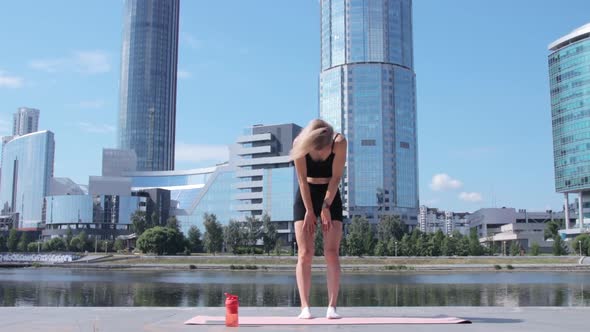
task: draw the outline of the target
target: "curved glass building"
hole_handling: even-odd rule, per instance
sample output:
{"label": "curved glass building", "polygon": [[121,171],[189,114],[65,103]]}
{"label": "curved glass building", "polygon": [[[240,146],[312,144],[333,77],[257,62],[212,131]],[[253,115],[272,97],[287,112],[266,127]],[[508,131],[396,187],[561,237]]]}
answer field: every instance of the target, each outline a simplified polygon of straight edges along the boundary
{"label": "curved glass building", "polygon": [[417,154],[415,74],[413,68],[412,23],[412,0],[321,0],[321,63],[320,86],[320,117],[331,123],[337,131],[344,133],[348,140],[348,153],[347,164],[343,178],[343,199],[348,217],[359,215],[366,217],[375,223],[381,215],[398,215],[408,224],[415,225],[417,221],[418,205],[418,177]]}
{"label": "curved glass building", "polygon": [[569,194],[574,193],[578,195],[577,220],[573,229],[590,228],[590,222],[585,224],[585,218],[590,218],[590,24],[586,24],[550,44],[548,60],[549,70],[553,140],[556,191],[564,194],[566,218],[566,234],[570,226],[570,213]]}
{"label": "curved glass building", "polygon": [[135,151],[137,158],[137,170],[174,170],[175,126],[179,15],[179,0],[126,0],[125,8],[121,68],[119,121],[118,130],[118,146],[122,149]]}
{"label": "curved glass building", "polygon": [[50,131],[44,130],[16,137],[5,144],[3,149],[2,168],[0,186],[0,195],[1,213],[4,218],[9,216],[15,220],[18,228],[23,229],[36,229],[41,228],[46,219],[46,196],[49,191],[51,179],[53,175],[55,145],[54,140],[54,134]]}

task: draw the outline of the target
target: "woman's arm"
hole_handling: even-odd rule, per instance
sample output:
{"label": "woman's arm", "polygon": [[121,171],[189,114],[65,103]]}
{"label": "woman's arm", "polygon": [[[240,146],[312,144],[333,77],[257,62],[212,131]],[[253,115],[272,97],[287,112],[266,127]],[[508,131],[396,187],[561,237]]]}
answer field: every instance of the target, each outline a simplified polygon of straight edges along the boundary
{"label": "woman's arm", "polygon": [[339,135],[342,139],[336,141],[334,145],[334,154],[335,154],[333,163],[332,176],[330,180],[324,201],[325,202],[324,206],[330,206],[334,199],[340,182],[343,174],[344,166],[346,161],[347,147],[347,142],[343,135]]}

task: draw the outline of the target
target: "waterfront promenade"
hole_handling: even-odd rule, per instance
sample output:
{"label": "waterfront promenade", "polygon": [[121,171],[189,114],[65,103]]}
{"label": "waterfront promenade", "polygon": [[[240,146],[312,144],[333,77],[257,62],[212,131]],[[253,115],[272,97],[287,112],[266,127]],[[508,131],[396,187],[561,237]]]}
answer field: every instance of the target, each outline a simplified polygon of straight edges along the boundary
{"label": "waterfront promenade", "polygon": [[[8,307],[0,309],[0,331],[17,331],[21,332],[36,331],[54,331],[65,332],[74,331],[87,332],[106,331],[110,332],[121,331],[161,331],[165,332],[180,331],[230,331],[234,330],[269,331],[368,331],[367,326],[259,326],[249,327],[243,326],[237,329],[227,328],[223,326],[191,326],[182,324],[194,315],[224,315],[224,307],[180,308],[140,307],[108,307],[104,308],[90,307]],[[586,307],[394,307],[343,307],[338,310],[345,316],[374,317],[386,316],[429,317],[454,316],[470,320],[473,324],[449,325],[372,325],[369,331],[406,331],[410,329],[414,332],[431,331],[448,332],[461,331],[495,332],[528,331],[544,332],[563,331],[587,331],[590,308]],[[257,316],[293,316],[297,314],[298,308],[240,307],[240,315]],[[324,308],[312,308],[312,313],[319,315],[323,313]]]}

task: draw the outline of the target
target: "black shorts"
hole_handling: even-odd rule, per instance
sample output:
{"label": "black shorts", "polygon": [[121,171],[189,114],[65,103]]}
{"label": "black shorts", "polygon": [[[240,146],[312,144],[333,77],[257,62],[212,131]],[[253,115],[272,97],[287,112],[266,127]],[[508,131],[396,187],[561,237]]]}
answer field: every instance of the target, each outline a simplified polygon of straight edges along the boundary
{"label": "black shorts", "polygon": [[[322,206],[328,188],[328,184],[309,184],[310,193],[313,206],[314,213],[316,217],[320,216]],[[332,220],[343,221],[343,211],[342,202],[339,189],[338,189],[330,207],[330,211]],[[302,197],[300,189],[298,188],[295,198],[294,207],[294,221],[298,221],[303,220],[306,212],[306,209]]]}

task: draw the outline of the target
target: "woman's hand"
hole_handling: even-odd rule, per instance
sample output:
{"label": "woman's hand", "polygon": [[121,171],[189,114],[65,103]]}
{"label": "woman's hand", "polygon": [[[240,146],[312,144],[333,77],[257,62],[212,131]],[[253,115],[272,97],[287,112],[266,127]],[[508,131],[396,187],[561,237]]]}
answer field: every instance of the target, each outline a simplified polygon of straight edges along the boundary
{"label": "woman's hand", "polygon": [[315,234],[316,223],[317,221],[316,217],[314,213],[309,211],[306,211],[303,222],[303,229],[307,231],[311,234]]}
{"label": "woman's hand", "polygon": [[321,211],[322,228],[324,232],[325,232],[329,231],[332,225],[332,221],[330,209],[326,207],[323,207]]}

